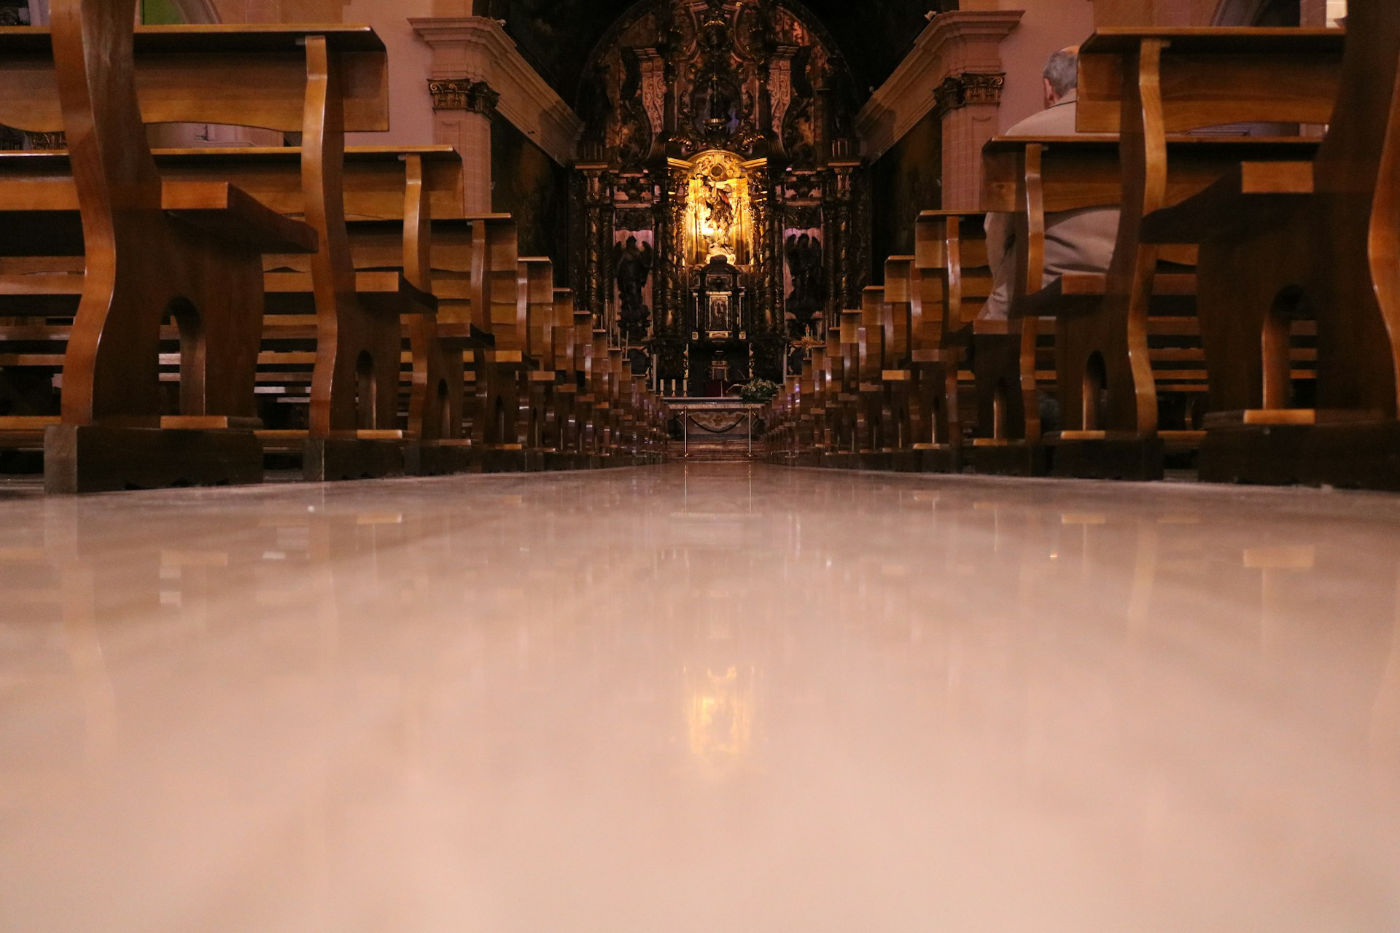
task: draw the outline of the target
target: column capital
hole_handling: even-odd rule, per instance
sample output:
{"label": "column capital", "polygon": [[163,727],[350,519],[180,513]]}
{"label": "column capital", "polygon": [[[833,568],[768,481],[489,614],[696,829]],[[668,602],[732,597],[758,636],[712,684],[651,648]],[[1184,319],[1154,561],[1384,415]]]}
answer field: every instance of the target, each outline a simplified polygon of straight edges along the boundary
{"label": "column capital", "polygon": [[949,75],[932,91],[935,99],[934,112],[940,117],[949,112],[970,105],[999,105],[1005,82],[1005,73],[983,73],[966,72],[956,75]]}
{"label": "column capital", "polygon": [[500,94],[492,88],[488,82],[466,78],[429,79],[428,84],[434,111],[458,110],[487,115],[494,111],[500,100]]}

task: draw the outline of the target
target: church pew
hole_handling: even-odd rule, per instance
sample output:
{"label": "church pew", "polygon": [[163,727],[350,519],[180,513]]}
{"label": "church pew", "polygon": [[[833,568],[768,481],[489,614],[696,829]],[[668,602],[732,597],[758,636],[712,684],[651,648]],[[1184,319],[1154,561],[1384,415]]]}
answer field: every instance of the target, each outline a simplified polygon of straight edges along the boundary
{"label": "church pew", "polygon": [[586,376],[593,402],[595,441],[599,457],[605,466],[612,462],[615,451],[614,438],[616,427],[616,413],[613,396],[613,372],[609,356],[609,336],[606,330],[595,326],[592,332],[590,352],[587,358]]}
{"label": "church pew", "polygon": [[[790,458],[794,451],[792,439],[796,408],[799,403],[799,384],[802,377],[787,375],[778,394],[771,400],[767,416],[768,429],[765,435],[764,459],[772,465],[791,465]],[[810,372],[810,358],[803,358],[803,368]]]}
{"label": "church pew", "polygon": [[[1066,416],[1069,429],[1095,430],[1085,423],[1097,408],[1085,396],[1088,363],[1097,353],[1105,363],[1108,400],[1101,428],[1120,433],[1130,443],[1159,437],[1157,385],[1147,362],[1145,323],[1153,296],[1153,276],[1175,243],[1195,244],[1200,239],[1170,235],[1164,226],[1151,230],[1152,216],[1202,196],[1248,161],[1274,179],[1293,176],[1291,165],[1312,159],[1318,140],[1300,134],[1277,138],[1213,139],[1199,135],[1203,128],[1247,123],[1320,124],[1330,120],[1340,69],[1341,36],[1338,30],[1199,29],[1154,31],[1100,30],[1081,49],[1078,129],[1087,132],[1120,132],[1122,141],[1124,213],[1113,265],[1104,281],[1102,311],[1066,325]],[[1195,285],[1202,345],[1212,399],[1235,394],[1245,355],[1220,349],[1231,340],[1221,335],[1253,328],[1236,300],[1241,279],[1258,273],[1254,268],[1232,268],[1228,285],[1220,278],[1220,259],[1207,249]],[[1286,266],[1289,257],[1273,256],[1270,263]],[[1080,446],[1106,445],[1103,436]]]}
{"label": "church pew", "polygon": [[[1195,293],[1194,249],[1143,246],[1140,219],[1141,188],[1127,159],[1119,167],[1118,146],[1112,141],[1076,137],[996,138],[984,148],[984,198],[989,209],[1017,211],[1018,235],[1033,246],[1021,254],[1012,305],[1012,320],[1053,319],[1056,387],[1064,429],[1048,438],[1056,474],[1148,480],[1162,475],[1166,442],[1190,446],[1202,435],[1185,424],[1166,430],[1158,421],[1161,388],[1201,392],[1205,383],[1192,299]],[[1173,135],[1162,139],[1165,161],[1161,197],[1166,204],[1177,203],[1207,187],[1242,158],[1288,162],[1316,150],[1316,139]],[[1107,274],[1074,273],[1042,288],[1039,275],[1045,213],[1115,203],[1127,197],[1112,266]],[[1028,386],[1035,343],[1029,328],[1022,328],[1020,370]],[[1186,324],[1173,334],[1151,321],[1158,316]]]}
{"label": "church pew", "polygon": [[[1397,154],[1391,142],[1400,110],[1395,84],[1400,13],[1393,4],[1359,2],[1349,12],[1344,58],[1337,71],[1334,34],[1317,40],[1333,43],[1326,73],[1303,88],[1315,122],[1331,123],[1317,158],[1284,168],[1242,162],[1207,191],[1173,210],[1150,214],[1144,225],[1151,238],[1200,240],[1204,279],[1202,300],[1214,394],[1201,461],[1202,478],[1277,483],[1302,482],[1394,488],[1400,484],[1400,445],[1396,425],[1399,353],[1395,336],[1400,310],[1395,305],[1397,224],[1389,199]],[[1316,369],[1313,390],[1300,392],[1299,334],[1305,327],[1316,336]],[[1139,38],[1140,70],[1148,74],[1172,67],[1172,58],[1152,36]],[[1228,37],[1206,36],[1195,41],[1227,44]],[[1151,86],[1139,95],[1147,104],[1156,99]]]}
{"label": "church pew", "polygon": [[[61,424],[50,427],[45,436],[45,486],[50,492],[78,492],[180,482],[246,482],[261,479],[261,454],[253,434],[253,377],[262,307],[260,252],[317,250],[319,230],[282,217],[224,180],[194,184],[162,180],[145,145],[143,120],[156,113],[205,113],[176,86],[199,68],[169,67],[175,47],[164,36],[132,38],[132,4],[84,5],[73,2],[55,6],[52,30],[4,30],[0,110],[6,123],[40,131],[68,130],[76,184],[55,198],[53,184],[13,182],[14,173],[33,175],[39,162],[6,157],[0,164],[6,187],[4,203],[43,234],[32,237],[26,249],[47,254],[84,253],[86,269],[65,350]],[[161,319],[169,314],[181,329],[182,367],[180,414],[162,418],[158,374]],[[325,54],[325,38],[312,36],[297,56]],[[247,67],[267,66],[264,48],[247,52]],[[82,210],[83,239],[73,237],[73,207]],[[12,236],[2,250],[12,254],[22,247]],[[216,41],[204,47],[215,55],[227,48]],[[12,279],[11,299],[24,288]]]}
{"label": "church pew", "polygon": [[792,381],[783,433],[779,439],[783,449],[782,462],[790,465],[819,466],[830,447],[830,427],[827,419],[826,392],[830,383],[827,345],[821,344],[812,347],[803,361],[801,371]]}
{"label": "church pew", "polygon": [[[340,155],[344,129],[373,130],[387,128],[387,93],[384,50],[372,31],[364,27],[319,26],[307,28],[279,27],[145,27],[136,29],[134,56],[141,119],[146,123],[201,122],[249,125],[302,134],[302,181],[309,222],[318,232],[317,316],[329,338],[318,343],[318,378],[314,381],[311,426],[321,460],[331,445],[348,444],[347,454],[365,450],[355,432],[360,419],[356,412],[362,360],[380,358],[391,382],[376,378],[377,395],[390,397],[385,409],[392,417],[392,387],[397,378],[397,321],[390,352],[389,328],[355,301],[344,239],[340,193]],[[26,78],[12,87],[27,96],[39,116],[28,128],[53,131],[59,128],[47,112],[54,75],[42,52],[43,30],[29,30],[34,47],[24,59]]]}
{"label": "church pew", "polygon": [[858,445],[861,467],[869,469],[911,470],[916,466],[909,425],[910,412],[908,359],[910,308],[908,297],[908,272],[914,257],[892,257],[886,262],[885,285],[865,288],[862,298],[861,322],[857,332],[859,371],[857,414]]}
{"label": "church pew", "polygon": [[[442,473],[469,469],[469,445],[461,433],[462,376],[460,363],[449,366],[450,340],[439,331],[430,264],[432,219],[459,213],[462,161],[450,147],[356,147],[346,150],[342,170],[343,209],[347,219],[347,238],[358,300],[381,317],[396,320],[408,343],[403,381],[405,406],[394,400],[395,420],[383,423],[385,429],[398,430],[397,411],[403,407],[404,458],[410,473]],[[169,150],[156,153],[163,170],[172,176],[197,178],[212,174],[227,175],[285,213],[298,215],[306,208],[299,178],[300,153],[290,148]],[[306,333],[305,320],[315,312],[314,269],[299,257],[274,257],[269,261],[270,309],[264,328],[265,351],[287,348],[280,359],[290,377],[305,378],[292,361],[299,348],[314,348],[316,335]],[[307,439],[295,430],[264,431],[263,438],[270,449],[299,450]]]}
{"label": "church pew", "polygon": [[590,432],[591,413],[584,384],[583,365],[585,336],[591,341],[592,312],[576,308],[571,296],[569,302],[556,304],[556,364],[558,368],[554,396],[558,401],[560,466],[582,469],[598,465],[586,445]]}
{"label": "church pew", "polygon": [[882,429],[891,452],[891,469],[902,472],[912,472],[918,469],[919,457],[914,449],[916,424],[920,421],[919,400],[913,392],[912,343],[913,312],[912,279],[914,272],[915,256],[891,256],[885,263],[884,300],[880,309],[880,326],[883,331],[884,358],[880,378],[884,399],[882,415],[887,419]]}
{"label": "church pew", "polygon": [[526,470],[523,435],[520,374],[524,371],[527,320],[521,293],[519,256],[515,220],[507,214],[491,214],[468,217],[465,221],[434,222],[431,263],[434,270],[434,286],[440,304],[439,316],[453,332],[478,337],[476,344],[462,351],[467,374],[464,407],[467,432],[486,470]]}
{"label": "church pew", "polygon": [[574,324],[574,371],[580,391],[576,399],[579,412],[578,434],[579,451],[596,467],[602,464],[602,451],[599,440],[602,432],[599,420],[603,411],[599,408],[592,374],[594,366],[594,318],[592,313],[585,309],[576,309]]}
{"label": "church pew", "polygon": [[524,364],[519,375],[520,409],[522,413],[521,439],[531,469],[543,469],[544,446],[542,434],[548,400],[544,387],[555,380],[554,372],[546,367],[553,350],[553,324],[555,313],[555,286],[552,260],[541,257],[522,257],[519,262],[519,300],[524,306],[524,329],[521,338]]}
{"label": "church pew", "polygon": [[964,461],[963,438],[976,420],[964,416],[965,401],[975,397],[967,365],[976,318],[992,287],[983,227],[985,214],[954,211],[923,211],[915,224],[915,260],[909,270],[912,394],[918,399],[912,429],[922,471],[959,472]]}
{"label": "church pew", "polygon": [[861,308],[841,310],[838,326],[828,330],[825,360],[827,376],[821,404],[826,417],[828,441],[821,462],[826,467],[851,468],[858,466],[863,427],[859,411],[860,360],[859,355]]}
{"label": "church pew", "polygon": [[884,333],[880,323],[885,297],[884,287],[868,285],[863,291],[856,332],[855,349],[856,377],[854,387],[855,398],[853,402],[856,425],[855,451],[857,455],[854,465],[864,468],[889,468],[890,464],[888,439],[883,430],[886,425],[885,402],[881,374],[884,364]]}
{"label": "church pew", "polygon": [[531,319],[531,343],[538,351],[539,369],[531,374],[531,391],[538,396],[539,419],[534,422],[531,446],[539,452],[543,466],[548,469],[565,468],[572,465],[565,455],[564,426],[573,393],[560,389],[570,379],[564,361],[568,356],[570,347],[569,338],[574,307],[572,290],[552,287],[550,306],[546,315]]}
{"label": "church pew", "polygon": [[[916,352],[929,405],[939,419],[931,424],[939,439],[926,448],[925,461],[935,470],[971,468],[987,473],[1029,476],[1044,471],[1038,410],[1034,403],[1037,383],[1045,376],[1044,360],[1037,360],[1036,332],[1022,333],[1022,317],[992,321],[981,314],[993,287],[982,212],[937,211],[923,214],[916,229],[918,278],[911,286],[918,316],[919,348]],[[1029,341],[1023,363],[1022,340]]]}
{"label": "church pew", "polygon": [[832,349],[839,341],[839,335],[828,332],[826,342],[812,348],[810,378],[805,363],[803,373],[804,380],[800,387],[803,394],[798,414],[796,459],[805,465],[819,465],[834,443],[832,398],[833,386],[831,363]]}
{"label": "church pew", "polygon": [[[441,472],[462,467],[464,448],[460,448],[461,375],[446,372],[445,347],[434,322],[435,304],[431,297],[431,271],[422,255],[429,247],[430,217],[454,214],[460,201],[461,161],[450,147],[357,147],[347,150],[342,169],[343,206],[349,218],[348,238],[360,301],[402,321],[409,340],[406,401],[407,451],[416,471]],[[307,256],[283,255],[266,258],[271,309],[264,319],[263,366],[259,374],[260,390],[282,401],[309,403],[317,341],[312,264]],[[163,177],[193,183],[212,178],[227,178],[279,213],[296,216],[306,213],[299,149],[265,148],[155,150],[155,161]],[[45,179],[49,197],[68,198],[71,181],[65,152],[26,153],[23,161],[37,167],[28,177]],[[269,449],[300,453],[308,440],[304,430],[267,429],[260,435]],[[82,288],[81,269],[66,274],[64,287],[75,294]],[[168,370],[161,378],[179,378]]]}

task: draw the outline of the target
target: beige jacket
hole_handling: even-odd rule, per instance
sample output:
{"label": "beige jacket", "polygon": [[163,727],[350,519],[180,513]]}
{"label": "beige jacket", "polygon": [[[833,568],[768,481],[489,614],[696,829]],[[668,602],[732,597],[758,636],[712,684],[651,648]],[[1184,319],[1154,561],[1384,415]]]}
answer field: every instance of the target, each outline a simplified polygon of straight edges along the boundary
{"label": "beige jacket", "polygon": [[[1116,239],[1120,211],[1115,208],[1092,208],[1083,210],[1049,213],[1046,217],[1044,284],[1049,284],[1065,272],[1105,272],[1110,264]],[[1011,288],[1021,258],[1014,237],[1013,214],[989,213],[985,221],[989,261],[993,274],[994,290],[978,317],[982,319],[1005,320],[1008,314]],[[1003,136],[1055,136],[1076,135],[1076,99],[1072,97],[1014,124]]]}

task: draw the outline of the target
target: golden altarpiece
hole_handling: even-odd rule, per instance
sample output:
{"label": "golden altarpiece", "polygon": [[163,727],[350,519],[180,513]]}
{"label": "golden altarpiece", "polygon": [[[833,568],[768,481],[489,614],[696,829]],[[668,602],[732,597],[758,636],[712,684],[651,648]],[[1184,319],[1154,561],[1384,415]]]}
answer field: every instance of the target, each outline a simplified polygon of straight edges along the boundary
{"label": "golden altarpiece", "polygon": [[759,376],[778,382],[837,318],[840,308],[857,306],[868,275],[870,234],[867,174],[851,134],[856,105],[849,70],[825,32],[800,9],[777,0],[657,0],[639,5],[615,25],[593,51],[576,102],[586,126],[573,178],[572,265],[576,298],[626,351],[633,370],[669,396],[714,396]]}

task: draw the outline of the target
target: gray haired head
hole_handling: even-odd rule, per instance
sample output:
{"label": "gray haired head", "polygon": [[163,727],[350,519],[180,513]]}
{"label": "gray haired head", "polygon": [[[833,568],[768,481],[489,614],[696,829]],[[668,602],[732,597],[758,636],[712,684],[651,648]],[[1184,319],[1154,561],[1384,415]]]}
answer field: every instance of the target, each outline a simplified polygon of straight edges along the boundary
{"label": "gray haired head", "polygon": [[1052,89],[1057,96],[1062,98],[1077,87],[1077,50],[1072,48],[1058,50],[1049,57],[1042,76],[1050,83]]}

